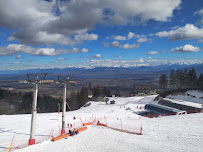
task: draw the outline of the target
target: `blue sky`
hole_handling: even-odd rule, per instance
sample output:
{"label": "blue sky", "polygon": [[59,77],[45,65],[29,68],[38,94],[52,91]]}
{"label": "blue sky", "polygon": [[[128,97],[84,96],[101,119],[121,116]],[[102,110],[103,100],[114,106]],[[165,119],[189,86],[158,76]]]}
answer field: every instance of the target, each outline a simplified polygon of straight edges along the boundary
{"label": "blue sky", "polygon": [[89,68],[97,66],[116,67],[153,66],[164,64],[198,64],[203,63],[203,0],[152,0],[110,0],[93,0],[66,0],[51,0],[47,1],[43,0],[0,0],[0,70],[16,70],[42,68],[49,68],[84,67]]}

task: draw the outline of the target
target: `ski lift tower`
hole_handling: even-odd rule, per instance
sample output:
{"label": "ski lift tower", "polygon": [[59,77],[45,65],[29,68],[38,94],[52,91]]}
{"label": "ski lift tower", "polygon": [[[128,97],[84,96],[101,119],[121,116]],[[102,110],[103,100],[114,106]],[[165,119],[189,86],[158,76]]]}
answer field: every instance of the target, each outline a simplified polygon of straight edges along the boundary
{"label": "ski lift tower", "polygon": [[[65,126],[66,122],[65,118],[66,106],[66,94],[67,84],[74,84],[78,83],[72,80],[73,78],[73,76],[65,76],[67,77],[62,76],[58,76],[58,83],[63,84],[64,84],[63,98],[62,111],[62,125],[61,134],[65,134]],[[59,79],[61,78],[65,78],[65,80],[63,79]]]}
{"label": "ski lift tower", "polygon": [[[27,80],[21,80],[17,82],[22,83],[32,84],[34,85],[33,94],[32,111],[31,125],[30,134],[29,145],[31,145],[35,144],[35,134],[36,122],[37,106],[37,100],[38,88],[38,84],[48,83],[52,83],[55,81],[51,80],[46,80],[47,74],[27,74]],[[43,80],[40,80],[40,77],[43,76]]]}

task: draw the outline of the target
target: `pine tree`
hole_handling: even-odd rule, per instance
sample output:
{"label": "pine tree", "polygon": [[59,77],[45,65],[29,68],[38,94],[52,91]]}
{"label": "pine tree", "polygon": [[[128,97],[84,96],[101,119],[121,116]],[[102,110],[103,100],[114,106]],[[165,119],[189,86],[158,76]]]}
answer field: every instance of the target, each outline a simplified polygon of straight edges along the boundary
{"label": "pine tree", "polygon": [[173,90],[175,87],[175,72],[176,71],[172,70],[170,76],[170,84]]}
{"label": "pine tree", "polygon": [[79,107],[80,107],[87,103],[88,99],[88,88],[84,87],[82,87],[78,96],[79,98],[78,102],[79,100]]}
{"label": "pine tree", "polygon": [[92,93],[93,91],[93,96],[96,97],[97,97],[101,95],[101,89],[99,85],[97,83],[97,87],[94,87]]}
{"label": "pine tree", "polygon": [[188,74],[188,79],[189,83],[192,88],[192,89],[196,87],[197,85],[197,76],[196,72],[194,68],[191,68],[193,69],[189,71]]}
{"label": "pine tree", "polygon": [[184,88],[184,74],[182,70],[180,70],[178,77],[179,84],[179,88]]}
{"label": "pine tree", "polygon": [[203,74],[202,72],[199,76],[198,80],[198,84],[197,82],[199,88],[202,90],[203,90]]}
{"label": "pine tree", "polygon": [[89,81],[88,87],[89,91],[92,91],[92,86],[90,82]]}
{"label": "pine tree", "polygon": [[180,80],[179,82],[180,75],[179,77],[180,73],[180,69],[178,68],[175,73],[175,84],[178,89],[180,88]]}
{"label": "pine tree", "polygon": [[161,89],[167,89],[168,81],[166,74],[162,74],[160,77],[159,81],[159,85]]}
{"label": "pine tree", "polygon": [[184,74],[184,88],[188,88],[189,86],[188,73],[188,69],[186,67],[183,74]]}

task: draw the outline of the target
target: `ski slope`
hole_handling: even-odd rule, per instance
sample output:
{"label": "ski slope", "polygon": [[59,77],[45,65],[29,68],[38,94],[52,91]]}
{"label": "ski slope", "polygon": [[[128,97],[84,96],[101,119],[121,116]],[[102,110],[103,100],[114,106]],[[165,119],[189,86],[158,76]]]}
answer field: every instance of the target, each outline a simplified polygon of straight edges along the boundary
{"label": "ski slope", "polygon": [[203,104],[203,91],[197,90],[190,90],[184,93],[185,94],[172,95],[168,95],[167,98],[175,99],[180,100],[187,101],[195,103]]}
{"label": "ski slope", "polygon": [[[201,152],[203,143],[203,113],[199,113],[193,114],[152,118],[147,118],[137,115],[136,112],[143,110],[144,104],[152,102],[156,96],[150,96],[146,97],[128,97],[110,98],[110,100],[115,100],[117,104],[111,105],[107,105],[103,102],[91,102],[90,107],[83,107],[76,111],[66,112],[66,117],[67,123],[75,124],[76,128],[80,126],[81,120],[84,122],[92,121],[93,116],[99,119],[103,123],[107,123],[107,125],[116,128],[125,130],[139,132],[142,124],[143,135],[132,134],[94,125],[92,126],[88,126],[88,130],[83,132],[76,136],[54,142],[47,140],[39,144],[16,150],[18,152],[42,152],[46,151],[53,152],[65,152],[70,151],[75,152],[86,151],[84,152],[123,151],[155,152],[154,151],[160,152],[164,151],[169,152],[173,151],[182,152],[182,151]],[[31,115],[27,114],[28,115],[0,115],[0,151],[5,152],[10,145],[13,135],[14,139],[13,145],[21,143],[28,143],[29,138]],[[59,133],[61,125],[61,114],[55,113],[50,113],[46,114],[37,114],[36,136],[36,140],[45,139],[49,136],[51,129],[55,137]],[[76,117],[75,121],[72,117]],[[103,119],[105,115],[105,119]]]}

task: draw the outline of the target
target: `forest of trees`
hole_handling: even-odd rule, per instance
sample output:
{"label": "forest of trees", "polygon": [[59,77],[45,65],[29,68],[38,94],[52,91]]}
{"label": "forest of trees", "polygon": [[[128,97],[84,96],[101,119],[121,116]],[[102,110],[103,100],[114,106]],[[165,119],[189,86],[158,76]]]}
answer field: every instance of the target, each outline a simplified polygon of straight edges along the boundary
{"label": "forest of trees", "polygon": [[91,83],[89,83],[88,88],[89,92],[91,92],[93,96],[94,97],[105,96],[109,97],[107,96],[111,96],[111,92],[107,87],[99,86],[98,83],[96,87],[92,87]]}
{"label": "forest of trees", "polygon": [[[24,93],[24,94],[20,92],[14,92],[6,90],[0,89],[0,114],[24,114],[31,113],[32,102],[33,98],[33,94],[32,92]],[[60,100],[46,95],[38,95],[37,111],[40,113],[47,112],[56,112],[58,108],[57,105]]]}
{"label": "forest of trees", "polygon": [[203,90],[203,73],[200,73],[200,74],[198,77],[194,68],[190,69],[192,70],[189,70],[186,68],[183,70],[178,69],[176,70],[172,70],[168,78],[166,74],[162,74],[159,79],[159,85],[161,90],[169,90],[192,89],[198,89]]}
{"label": "forest of trees", "polygon": [[88,86],[89,87],[82,87],[80,91],[81,92],[71,92],[70,98],[69,96],[67,100],[67,101],[69,105],[71,108],[71,110],[74,110],[79,108],[87,103],[88,99],[88,95],[92,95],[93,97],[106,96],[110,96],[111,94],[110,90],[106,87],[100,86],[98,85],[94,87],[93,88],[90,82]]}
{"label": "forest of trees", "polygon": [[[26,114],[31,113],[33,94],[32,92],[25,93],[9,91],[8,90],[4,90],[0,88],[0,114]],[[108,96],[110,95],[110,91],[105,87],[104,87],[97,85],[96,87],[92,87],[90,82],[89,87],[83,87],[77,92],[71,92],[70,96],[67,97],[67,102],[71,109],[72,110],[74,110],[78,109],[84,105],[88,102],[88,94],[93,93],[93,96],[96,97],[103,95]],[[62,106],[62,97],[58,99],[50,96],[44,95],[40,95],[39,93],[38,97],[37,108],[37,112],[41,113],[48,112],[56,112],[60,109],[58,105]],[[66,110],[69,110],[68,106]]]}

